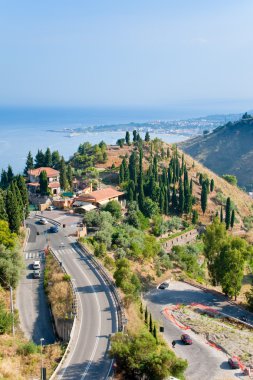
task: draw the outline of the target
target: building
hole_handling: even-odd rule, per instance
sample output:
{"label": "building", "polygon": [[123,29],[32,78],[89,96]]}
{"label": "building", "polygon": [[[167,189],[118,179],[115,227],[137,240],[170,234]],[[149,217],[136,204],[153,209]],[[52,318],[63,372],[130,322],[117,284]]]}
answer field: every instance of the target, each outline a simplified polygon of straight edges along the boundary
{"label": "building", "polygon": [[120,192],[110,187],[104,189],[93,191],[89,193],[83,193],[79,196],[75,198],[75,203],[79,201],[79,208],[81,204],[81,203],[85,204],[89,203],[97,207],[99,207],[103,205],[106,205],[109,201],[114,200],[119,201],[121,204],[122,197],[123,199],[124,193]]}
{"label": "building", "polygon": [[28,171],[29,183],[27,184],[29,192],[34,193],[39,192],[40,182],[40,172],[45,171],[47,175],[48,183],[48,187],[52,193],[54,195],[58,195],[60,192],[60,186],[59,179],[60,175],[59,171],[56,170],[49,167],[41,167],[36,169],[32,169]]}

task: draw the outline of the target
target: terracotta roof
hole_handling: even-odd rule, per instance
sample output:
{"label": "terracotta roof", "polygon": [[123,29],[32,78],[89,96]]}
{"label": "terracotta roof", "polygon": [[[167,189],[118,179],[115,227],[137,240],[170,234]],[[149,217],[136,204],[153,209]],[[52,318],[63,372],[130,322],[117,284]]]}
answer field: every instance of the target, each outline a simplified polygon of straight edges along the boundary
{"label": "terracotta roof", "polygon": [[48,185],[49,188],[60,188],[60,183],[58,182],[50,182]]}
{"label": "terracotta roof", "polygon": [[104,189],[94,191],[90,193],[86,194],[82,194],[78,197],[75,199],[80,200],[89,200],[93,202],[100,202],[106,200],[115,198],[120,196],[124,194],[123,192],[120,192],[112,188],[109,187]]}
{"label": "terracotta roof", "polygon": [[28,173],[29,175],[38,176],[39,176],[42,171],[45,171],[47,173],[47,177],[50,177],[59,176],[59,171],[51,168],[49,167],[39,167],[41,168],[33,169],[29,170]]}
{"label": "terracotta roof", "polygon": [[27,183],[28,186],[32,186],[36,187],[40,185],[39,182],[34,182],[32,183]]}

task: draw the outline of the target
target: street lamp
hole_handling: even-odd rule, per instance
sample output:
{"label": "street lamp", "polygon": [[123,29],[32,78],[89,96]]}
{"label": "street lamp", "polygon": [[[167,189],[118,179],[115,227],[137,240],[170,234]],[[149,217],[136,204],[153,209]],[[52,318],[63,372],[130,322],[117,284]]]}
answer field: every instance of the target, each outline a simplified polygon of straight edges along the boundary
{"label": "street lamp", "polygon": [[1,276],[0,278],[4,283],[5,283],[8,288],[9,286],[10,294],[10,306],[12,317],[12,333],[13,337],[15,335],[14,318],[14,314],[13,297],[13,290],[12,286],[7,283]]}
{"label": "street lamp", "polygon": [[43,344],[44,338],[40,338],[41,354],[41,380],[45,379],[44,378],[43,365]]}

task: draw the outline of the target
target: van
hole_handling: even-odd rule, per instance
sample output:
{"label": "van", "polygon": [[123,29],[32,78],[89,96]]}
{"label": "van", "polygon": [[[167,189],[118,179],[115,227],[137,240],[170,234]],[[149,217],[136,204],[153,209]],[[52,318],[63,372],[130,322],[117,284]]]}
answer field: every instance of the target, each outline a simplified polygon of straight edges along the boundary
{"label": "van", "polygon": [[37,260],[33,262],[33,269],[36,270],[40,270],[40,261]]}

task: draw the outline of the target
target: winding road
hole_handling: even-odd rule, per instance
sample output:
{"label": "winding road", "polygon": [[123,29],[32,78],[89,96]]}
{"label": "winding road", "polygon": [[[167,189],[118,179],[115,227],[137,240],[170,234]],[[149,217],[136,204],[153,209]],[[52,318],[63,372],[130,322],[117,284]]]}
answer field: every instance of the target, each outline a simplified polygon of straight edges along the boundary
{"label": "winding road", "polygon": [[[117,331],[117,313],[111,292],[101,276],[94,268],[89,258],[85,253],[76,243],[75,238],[67,236],[68,229],[60,228],[59,233],[45,233],[51,225],[39,225],[36,219],[30,219],[26,221],[31,231],[25,253],[27,268],[18,290],[17,297],[17,305],[20,314],[21,326],[28,337],[36,342],[43,336],[47,345],[55,340],[48,308],[45,297],[43,299],[43,279],[37,280],[30,277],[29,268],[30,264],[34,259],[34,255],[43,250],[49,241],[50,246],[72,279],[77,295],[78,313],[68,354],[61,367],[54,378],[58,380],[62,379],[71,380],[77,379],[102,380],[107,379],[111,373],[112,361],[108,356],[109,342],[110,335]],[[28,298],[26,289],[33,289],[30,293]]]}

